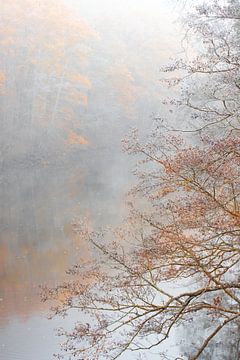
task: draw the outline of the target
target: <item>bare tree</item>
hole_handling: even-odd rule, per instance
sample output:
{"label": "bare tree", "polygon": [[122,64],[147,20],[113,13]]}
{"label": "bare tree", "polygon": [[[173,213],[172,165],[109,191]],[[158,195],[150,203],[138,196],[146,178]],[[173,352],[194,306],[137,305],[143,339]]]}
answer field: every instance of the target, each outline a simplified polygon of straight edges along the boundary
{"label": "bare tree", "polygon": [[[144,162],[151,169],[138,172],[139,184],[132,192],[133,195],[140,194],[148,201],[150,209],[144,212],[132,207],[128,221],[123,228],[112,233],[115,242],[105,243],[103,233],[91,233],[76,224],[75,230],[98,249],[104,258],[91,264],[76,267],[70,271],[77,278],[72,282],[64,284],[49,292],[46,288],[45,296],[63,300],[55,309],[55,314],[65,314],[72,309],[78,309],[89,315],[85,324],[83,318],[70,333],[64,332],[67,338],[64,348],[68,352],[81,358],[88,359],[117,358],[126,351],[136,352],[160,346],[171,334],[174,328],[192,321],[201,314],[211,320],[211,331],[204,336],[204,340],[197,350],[191,354],[191,359],[197,359],[222,328],[230,324],[234,329],[239,321],[240,287],[238,279],[239,261],[240,209],[239,205],[240,187],[239,178],[240,142],[237,137],[229,137],[224,140],[213,142],[207,139],[202,149],[180,145],[179,139],[167,137],[164,146],[158,147],[159,138],[156,131],[149,143],[143,146],[136,141],[127,147],[130,151],[144,156]],[[170,155],[173,148],[176,154]],[[180,285],[180,290],[174,288]]]}
{"label": "bare tree", "polygon": [[[186,34],[183,42],[183,46],[186,51],[185,55],[181,58],[175,59],[160,69],[168,75],[164,77],[163,82],[171,86],[178,86],[177,90],[178,97],[175,99],[171,98],[164,101],[170,107],[170,111],[173,111],[173,105],[178,112],[183,108],[183,113],[177,117],[178,122],[177,128],[189,132],[195,131],[202,132],[209,132],[211,127],[221,129],[223,133],[232,129],[239,130],[239,104],[240,82],[239,68],[240,66],[239,44],[240,6],[239,0],[228,0],[224,5],[220,5],[221,1],[211,1],[209,5],[205,5],[197,6],[195,11],[185,17],[184,24],[186,30]],[[186,121],[181,125],[181,116],[186,116],[186,109],[191,126],[186,129]],[[176,130],[176,124],[171,130]],[[169,129],[169,125],[165,126]]]}

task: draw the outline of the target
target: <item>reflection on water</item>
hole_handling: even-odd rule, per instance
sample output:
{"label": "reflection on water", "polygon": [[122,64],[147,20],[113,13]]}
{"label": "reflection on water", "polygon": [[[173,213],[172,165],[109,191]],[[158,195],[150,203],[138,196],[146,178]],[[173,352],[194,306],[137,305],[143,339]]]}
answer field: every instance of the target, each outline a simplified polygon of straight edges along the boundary
{"label": "reflection on water", "polygon": [[66,269],[80,259],[90,257],[87,247],[72,232],[71,223],[75,217],[88,216],[94,226],[117,223],[124,214],[124,195],[132,181],[131,162],[121,151],[120,139],[135,125],[146,131],[152,124],[152,114],[159,112],[163,90],[160,86],[158,68],[177,47],[176,28],[171,23],[173,7],[164,0],[121,1],[73,0],[63,2],[59,0],[38,1],[32,0],[10,0],[0,2],[1,9],[0,40],[1,124],[0,147],[0,223],[1,231],[0,254],[0,350],[4,360],[17,359],[49,360],[57,345],[52,329],[60,323],[45,320],[46,311],[39,299],[39,284],[54,284],[64,279]]}

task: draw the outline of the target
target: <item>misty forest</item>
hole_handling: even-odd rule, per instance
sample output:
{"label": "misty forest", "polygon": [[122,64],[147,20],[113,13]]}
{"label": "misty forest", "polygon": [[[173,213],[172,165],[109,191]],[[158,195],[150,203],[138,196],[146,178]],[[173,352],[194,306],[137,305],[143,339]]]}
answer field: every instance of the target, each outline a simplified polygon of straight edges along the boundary
{"label": "misty forest", "polygon": [[135,360],[240,360],[240,52],[240,0],[0,0],[0,235],[0,359],[5,360],[104,360],[110,359]]}

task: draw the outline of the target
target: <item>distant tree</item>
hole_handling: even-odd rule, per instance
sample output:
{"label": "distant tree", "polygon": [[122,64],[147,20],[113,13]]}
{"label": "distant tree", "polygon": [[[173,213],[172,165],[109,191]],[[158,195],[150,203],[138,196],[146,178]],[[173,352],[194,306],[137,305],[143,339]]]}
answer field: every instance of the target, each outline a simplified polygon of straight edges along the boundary
{"label": "distant tree", "polygon": [[[237,333],[240,325],[240,292],[239,273],[240,251],[240,169],[239,108],[239,47],[236,36],[238,29],[239,1],[230,1],[224,5],[214,0],[211,5],[199,6],[188,22],[188,29],[198,38],[198,44],[194,51],[203,53],[192,61],[178,60],[163,69],[166,73],[176,72],[173,79],[163,80],[181,87],[179,99],[166,101],[173,112],[175,105],[178,111],[175,116],[179,121],[189,117],[194,126],[185,130],[198,134],[191,143],[163,122],[159,122],[145,141],[139,140],[138,130],[134,130],[130,137],[123,142],[125,151],[137,157],[136,176],[138,180],[136,186],[129,192],[129,216],[121,227],[111,231],[92,232],[84,222],[73,224],[75,231],[92,246],[99,251],[92,262],[78,265],[69,270],[71,280],[52,289],[43,289],[43,300],[51,299],[58,301],[52,315],[66,315],[72,311],[80,312],[81,316],[72,331],[60,331],[66,338],[60,357],[84,359],[118,359],[128,351],[132,359],[145,353],[147,359],[151,349],[158,350],[159,358],[166,359],[167,355],[162,346],[172,336],[179,344],[179,356],[175,359],[207,359],[212,346],[212,358],[219,359],[219,353],[215,351],[221,334]],[[239,339],[237,335],[226,349],[234,360],[239,358]],[[186,338],[186,332],[190,326],[196,337]]]}
{"label": "distant tree", "polygon": [[1,1],[0,46],[0,113],[2,124],[2,140],[1,149],[5,159],[10,159],[13,147],[7,148],[14,129],[14,134],[18,133],[18,137],[12,140],[18,148],[19,155],[25,151],[40,149],[42,160],[47,160],[44,151],[49,145],[46,140],[43,147],[39,136],[52,134],[54,128],[54,135],[58,142],[66,141],[73,131],[79,127],[79,110],[87,104],[87,93],[92,84],[86,74],[86,62],[89,52],[89,48],[85,41],[96,35],[86,23],[79,18],[63,0],[36,1],[30,0],[8,1]]}

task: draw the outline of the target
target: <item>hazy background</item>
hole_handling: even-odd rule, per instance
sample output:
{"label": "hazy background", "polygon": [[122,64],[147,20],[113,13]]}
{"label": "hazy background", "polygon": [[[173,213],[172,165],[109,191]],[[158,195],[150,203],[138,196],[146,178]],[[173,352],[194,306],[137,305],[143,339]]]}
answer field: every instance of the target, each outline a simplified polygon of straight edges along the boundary
{"label": "hazy background", "polygon": [[54,336],[54,328],[63,324],[60,320],[50,321],[46,319],[47,308],[39,302],[39,284],[53,285],[65,278],[65,270],[80,258],[90,256],[85,247],[72,232],[71,221],[87,215],[94,226],[115,224],[121,220],[125,213],[124,195],[134,181],[131,172],[132,162],[121,150],[121,140],[132,127],[138,127],[143,133],[151,128],[154,116],[165,113],[161,103],[166,91],[160,83],[159,67],[182,50],[180,44],[182,28],[175,23],[180,10],[175,1],[163,0],[68,0],[64,2],[57,0],[0,0],[0,113],[1,119],[0,146],[0,224],[1,228],[0,259],[0,347],[1,360],[48,360],[57,349],[58,340]]}

